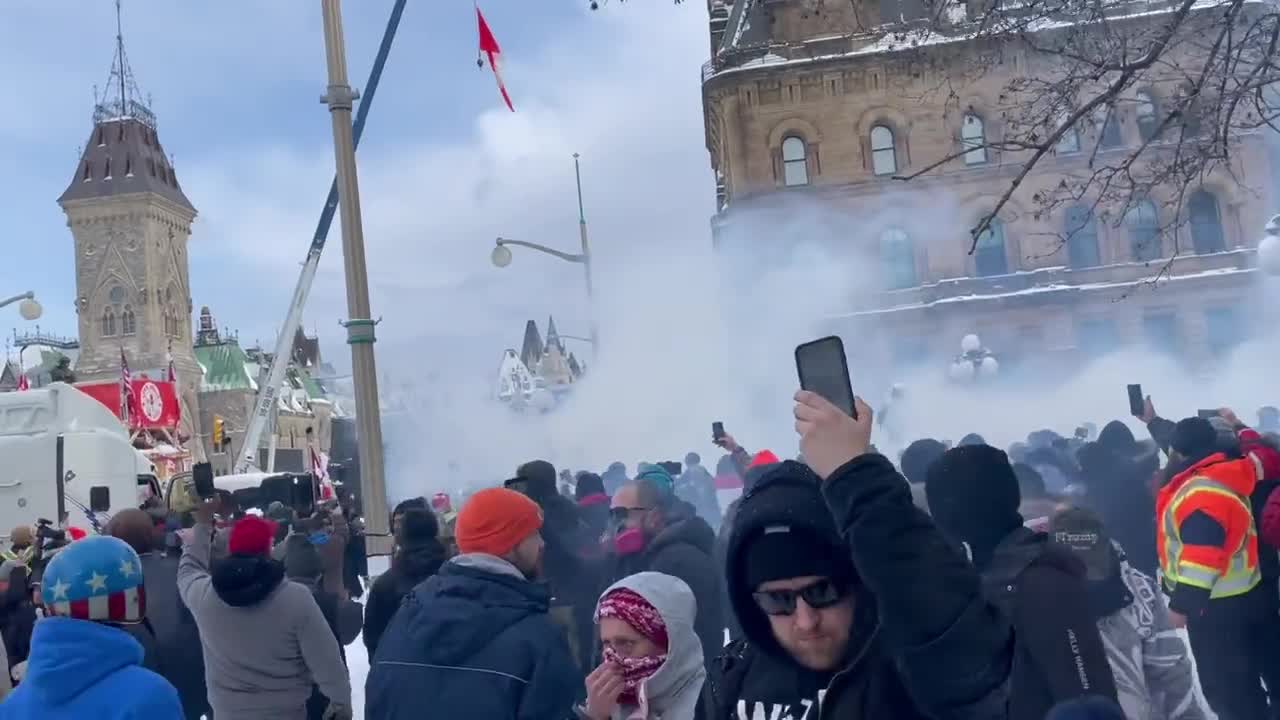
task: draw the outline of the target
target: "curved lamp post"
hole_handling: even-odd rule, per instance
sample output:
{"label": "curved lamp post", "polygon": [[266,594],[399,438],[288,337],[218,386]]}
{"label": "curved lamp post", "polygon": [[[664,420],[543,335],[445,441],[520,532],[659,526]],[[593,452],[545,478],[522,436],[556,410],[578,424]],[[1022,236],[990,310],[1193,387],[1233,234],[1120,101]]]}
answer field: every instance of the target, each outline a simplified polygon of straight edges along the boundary
{"label": "curved lamp post", "polygon": [[573,156],[575,165],[575,175],[580,216],[579,221],[581,253],[567,253],[541,244],[501,237],[496,238],[495,246],[491,253],[491,261],[496,268],[507,268],[511,263],[513,258],[509,246],[524,247],[572,263],[581,264],[584,268],[584,276],[589,306],[588,310],[591,315],[590,330],[593,355],[598,351],[598,331],[592,305],[593,299],[592,257],[588,240],[587,227],[583,207],[579,156],[576,152]]}
{"label": "curved lamp post", "polygon": [[43,310],[41,304],[36,300],[33,292],[29,291],[0,301],[0,308],[16,302],[20,302],[19,311],[24,320],[31,321],[39,319],[42,315]]}

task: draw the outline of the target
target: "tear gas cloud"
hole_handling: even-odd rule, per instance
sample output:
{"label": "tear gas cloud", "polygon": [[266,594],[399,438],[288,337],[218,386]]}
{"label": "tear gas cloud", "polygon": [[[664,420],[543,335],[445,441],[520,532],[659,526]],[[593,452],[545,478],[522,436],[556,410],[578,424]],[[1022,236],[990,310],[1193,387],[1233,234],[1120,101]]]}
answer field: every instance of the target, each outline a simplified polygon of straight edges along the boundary
{"label": "tear gas cloud", "polygon": [[[680,460],[693,449],[711,466],[720,452],[710,441],[710,423],[718,420],[749,449],[771,448],[783,457],[797,453],[790,401],[797,384],[793,355],[794,345],[831,332],[830,317],[879,284],[876,232],[899,218],[871,216],[852,229],[821,208],[798,200],[777,212],[749,217],[734,252],[716,256],[705,230],[679,242],[645,243],[643,232],[614,228],[625,240],[600,246],[596,271],[596,311],[603,343],[594,361],[587,345],[569,346],[588,366],[588,374],[554,412],[518,414],[493,399],[502,348],[519,348],[525,317],[506,317],[482,360],[436,367],[429,393],[418,387],[402,394],[414,407],[401,427],[388,433],[388,472],[391,498],[495,484],[511,476],[519,463],[541,457],[561,468],[601,470],[615,459],[633,471],[638,461]],[[888,328],[869,336],[845,337],[855,391],[880,407],[892,382],[906,390],[886,428],[877,428],[876,443],[892,454],[913,438],[932,437],[954,441],[972,431],[1003,447],[1045,427],[1069,436],[1079,424],[1124,419],[1140,430],[1129,414],[1125,384],[1141,383],[1164,416],[1180,419],[1203,407],[1232,406],[1248,422],[1260,405],[1275,402],[1271,364],[1280,348],[1274,333],[1243,344],[1211,375],[1193,376],[1174,358],[1138,346],[1109,354],[1068,372],[1028,370],[975,387],[957,386],[945,377],[952,356],[942,353],[908,372],[858,358],[889,355],[868,350],[893,341]],[[913,211],[912,221],[955,227],[958,214],[950,204],[934,202],[930,212]],[[553,301],[569,306],[582,301],[577,278],[571,277]],[[1277,290],[1259,281],[1259,301]],[[993,347],[997,354],[1018,348]]]}

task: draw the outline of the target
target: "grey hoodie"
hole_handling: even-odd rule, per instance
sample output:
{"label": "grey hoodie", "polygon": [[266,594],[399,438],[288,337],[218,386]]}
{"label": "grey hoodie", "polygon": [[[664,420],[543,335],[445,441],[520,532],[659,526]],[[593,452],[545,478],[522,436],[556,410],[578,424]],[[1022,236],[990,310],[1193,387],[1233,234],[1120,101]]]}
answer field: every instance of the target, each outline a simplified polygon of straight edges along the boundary
{"label": "grey hoodie", "polygon": [[[700,641],[694,631],[693,623],[696,615],[696,602],[693,592],[685,582],[673,576],[655,572],[641,572],[623,578],[608,588],[601,597],[616,589],[626,588],[640,595],[658,611],[666,627],[668,638],[667,659],[659,669],[643,683],[643,692],[648,704],[646,720],[693,720],[706,676]],[[631,720],[639,708],[626,706],[614,710],[613,720]]]}
{"label": "grey hoodie", "polygon": [[[203,648],[208,696],[215,717],[242,720],[306,720],[306,703],[314,682],[331,702],[351,707],[351,683],[336,641],[308,587],[281,578],[257,599],[230,604],[219,594],[209,570],[212,531],[208,526],[196,525],[185,548],[177,572],[178,592],[198,623]],[[222,562],[245,560],[233,557]]]}

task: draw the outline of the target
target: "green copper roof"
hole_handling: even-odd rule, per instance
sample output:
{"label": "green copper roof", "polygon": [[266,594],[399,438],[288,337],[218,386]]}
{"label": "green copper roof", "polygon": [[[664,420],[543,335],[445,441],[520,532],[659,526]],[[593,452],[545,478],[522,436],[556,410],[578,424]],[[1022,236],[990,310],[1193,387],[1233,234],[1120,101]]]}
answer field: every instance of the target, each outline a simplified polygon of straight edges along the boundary
{"label": "green copper roof", "polygon": [[234,341],[213,345],[202,345],[194,348],[195,358],[204,371],[201,387],[202,392],[233,390],[256,391],[256,382],[250,375],[246,366],[249,360],[242,348]]}

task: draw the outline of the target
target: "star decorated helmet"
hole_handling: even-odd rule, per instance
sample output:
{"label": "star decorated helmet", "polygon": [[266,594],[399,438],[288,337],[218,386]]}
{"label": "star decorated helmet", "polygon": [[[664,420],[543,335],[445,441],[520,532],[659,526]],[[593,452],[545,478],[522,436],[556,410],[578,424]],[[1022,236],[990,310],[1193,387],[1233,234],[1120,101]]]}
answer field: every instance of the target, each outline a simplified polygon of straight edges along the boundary
{"label": "star decorated helmet", "polygon": [[145,599],[141,562],[135,551],[125,541],[109,536],[92,536],[67,545],[49,562],[43,574],[41,591],[44,608],[52,615],[77,619],[119,623],[139,623],[145,617]]}

